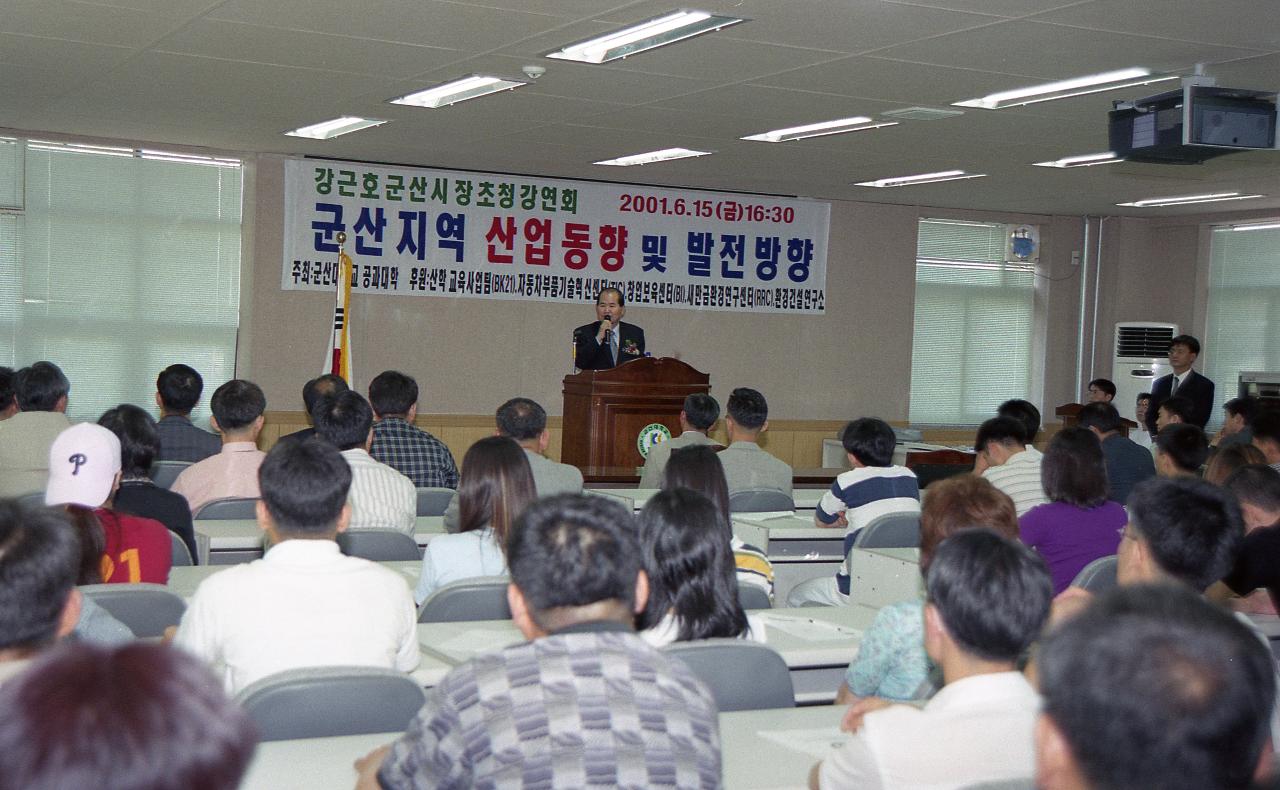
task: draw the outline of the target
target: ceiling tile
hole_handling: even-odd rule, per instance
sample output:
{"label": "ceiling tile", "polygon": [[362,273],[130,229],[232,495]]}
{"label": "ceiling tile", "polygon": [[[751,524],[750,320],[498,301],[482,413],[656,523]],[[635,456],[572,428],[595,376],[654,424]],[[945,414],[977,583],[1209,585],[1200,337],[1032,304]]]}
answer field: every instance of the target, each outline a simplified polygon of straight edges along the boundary
{"label": "ceiling tile", "polygon": [[1205,14],[1202,0],[1162,0],[1158,7],[1129,0],[1095,0],[1034,16],[1034,20],[1095,29],[1232,46],[1280,50],[1280,9],[1276,4],[1254,0],[1214,0],[1212,14]]}
{"label": "ceiling tile", "polygon": [[0,32],[12,33],[81,42],[134,48],[143,47],[183,23],[187,17],[169,12],[158,13],[107,7],[66,0],[19,0],[5,4],[4,14],[0,14]]}
{"label": "ceiling tile", "polygon": [[899,103],[903,106],[922,104],[944,107],[955,101],[977,95],[983,95],[997,89],[991,86],[1026,81],[1036,81],[1035,77],[916,63],[870,56],[859,56],[758,80],[760,84],[789,91],[811,91]]}
{"label": "ceiling tile", "polygon": [[0,64],[19,66],[66,75],[100,75],[128,59],[133,52],[129,48],[4,33],[0,33]]}

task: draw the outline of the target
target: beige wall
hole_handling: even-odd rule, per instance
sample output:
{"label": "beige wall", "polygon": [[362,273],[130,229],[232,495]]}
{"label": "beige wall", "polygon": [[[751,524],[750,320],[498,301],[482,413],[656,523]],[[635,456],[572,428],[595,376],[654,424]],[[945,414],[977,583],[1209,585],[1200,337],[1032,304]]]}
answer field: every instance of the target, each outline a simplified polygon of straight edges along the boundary
{"label": "beige wall", "polygon": [[[906,421],[910,379],[916,224],[921,215],[1041,223],[1045,271],[1040,297],[1048,322],[1044,399],[1054,404],[1069,400],[1074,378],[1079,283],[1069,256],[1079,245],[1080,221],[1074,218],[945,211],[906,206],[833,202],[827,276],[828,310],[824,316],[767,315],[635,308],[627,317],[645,328],[649,349],[656,355],[675,356],[710,374],[715,397],[723,401],[734,386],[752,386],[766,394],[774,420],[843,420],[870,413],[892,421]],[[357,385],[362,391],[375,372],[395,366],[416,377],[424,393],[419,410],[425,414],[487,414],[513,394],[538,399],[552,415],[561,413],[560,379],[569,371],[569,331],[593,316],[588,306],[454,298],[354,295],[352,324]],[[301,385],[321,368],[332,307],[331,295],[281,291],[283,159],[262,156],[245,176],[255,181],[250,248],[245,257],[243,290],[253,294],[242,321],[240,370],[264,386],[271,410],[299,410]],[[1040,402],[1042,393],[1019,393]]]}

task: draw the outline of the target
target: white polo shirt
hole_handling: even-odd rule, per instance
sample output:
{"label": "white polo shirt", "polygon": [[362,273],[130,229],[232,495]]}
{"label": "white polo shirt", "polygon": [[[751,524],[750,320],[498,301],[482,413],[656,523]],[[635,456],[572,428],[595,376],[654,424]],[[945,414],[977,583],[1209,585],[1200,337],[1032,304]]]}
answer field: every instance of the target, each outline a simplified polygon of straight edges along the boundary
{"label": "white polo shirt", "polygon": [[1031,445],[1027,445],[1025,449],[1013,455],[1002,465],[989,468],[982,475],[997,488],[1010,496],[1014,503],[1017,516],[1021,517],[1032,508],[1048,501],[1041,482],[1041,469],[1043,454]]}

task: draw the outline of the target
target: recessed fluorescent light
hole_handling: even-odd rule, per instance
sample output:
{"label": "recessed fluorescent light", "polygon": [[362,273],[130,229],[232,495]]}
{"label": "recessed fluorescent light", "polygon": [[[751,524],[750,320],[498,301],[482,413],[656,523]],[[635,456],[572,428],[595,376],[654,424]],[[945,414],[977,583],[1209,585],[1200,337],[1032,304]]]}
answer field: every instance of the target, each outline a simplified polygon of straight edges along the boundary
{"label": "recessed fluorescent light", "polygon": [[1218,230],[1227,230],[1237,232],[1272,229],[1280,229],[1280,222],[1269,222],[1265,223],[1234,225],[1224,228]]}
{"label": "recessed fluorescent light", "polygon": [[773,143],[880,128],[897,125],[897,122],[888,122],[874,123],[870,117],[853,117],[776,130],[740,138],[744,140],[762,141]]}
{"label": "recessed fluorescent light", "polygon": [[121,157],[133,157],[134,151],[130,148],[74,143],[63,143],[39,140],[30,140],[27,147],[32,150],[38,150],[69,153],[81,153]]}
{"label": "recessed fluorescent light", "polygon": [[528,82],[486,75],[469,75],[431,88],[409,94],[388,101],[393,104],[430,108],[437,108],[526,85]]}
{"label": "recessed fluorescent light", "polygon": [[140,157],[144,159],[216,166],[223,167],[239,167],[241,164],[240,160],[228,158],[213,157],[145,149],[139,149]]}
{"label": "recessed fluorescent light", "polygon": [[1179,196],[1147,199],[1115,204],[1119,206],[1142,207],[1156,207],[1242,200],[1261,198],[1262,194],[1242,194],[1238,192],[1226,192],[1197,195]]}
{"label": "recessed fluorescent light", "polygon": [[624,57],[746,21],[741,18],[713,15],[706,12],[691,10],[681,10],[612,33],[575,43],[545,55],[549,58],[570,60],[594,64],[598,64]]}
{"label": "recessed fluorescent light", "polygon": [[1034,166],[1057,168],[1064,168],[1085,167],[1117,163],[1125,160],[1112,152],[1065,157],[1057,160],[1033,163]]}
{"label": "recessed fluorescent light", "polygon": [[1053,100],[1176,79],[1178,75],[1154,75],[1147,69],[1137,67],[1059,81],[1036,86],[994,93],[983,97],[953,103],[953,106],[975,107],[994,110]]}
{"label": "recessed fluorescent light", "polygon": [[312,139],[325,140],[353,132],[385,124],[387,120],[370,119],[348,116],[338,118],[306,126],[290,131],[284,132],[285,135]]}
{"label": "recessed fluorescent light", "polygon": [[682,148],[670,148],[651,152],[637,154],[595,162],[596,165],[617,166],[624,166],[641,165],[670,160],[703,156],[712,152],[698,151]]}
{"label": "recessed fluorescent light", "polygon": [[901,177],[886,178],[865,182],[856,182],[855,185],[868,187],[883,188],[896,187],[956,180],[961,180],[985,177],[986,174],[969,174],[962,170],[952,170]]}

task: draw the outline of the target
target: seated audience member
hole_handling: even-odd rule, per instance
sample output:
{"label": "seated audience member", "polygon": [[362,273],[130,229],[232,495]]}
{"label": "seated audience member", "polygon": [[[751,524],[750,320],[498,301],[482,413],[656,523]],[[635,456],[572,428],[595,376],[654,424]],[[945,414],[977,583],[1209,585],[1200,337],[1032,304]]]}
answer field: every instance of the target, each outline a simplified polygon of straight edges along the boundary
{"label": "seated audience member", "polygon": [[1166,426],[1174,424],[1192,424],[1195,406],[1190,399],[1179,396],[1173,396],[1161,402],[1158,408],[1155,422],[1156,436]]}
{"label": "seated audience member", "polygon": [[1116,394],[1116,387],[1114,383],[1107,379],[1103,378],[1098,378],[1089,382],[1087,389],[1087,403],[1101,403],[1110,404],[1113,400]]}
{"label": "seated audience member", "polygon": [[690,489],[677,488],[659,492],[646,503],[638,518],[643,564],[649,583],[648,600],[637,621],[641,637],[652,646],[661,647],[673,642],[712,638],[746,638],[765,642],[764,624],[745,612],[740,602],[732,555],[719,510],[708,498]]}
{"label": "seated audience member", "polygon": [[1138,428],[1130,433],[1130,438],[1141,446],[1149,448],[1152,444],[1152,436],[1146,424],[1146,417],[1152,398],[1151,392],[1142,392],[1136,397],[1135,412],[1135,420],[1138,424]]}
{"label": "seated audience member", "polygon": [[1262,410],[1254,419],[1252,426],[1253,439],[1252,444],[1264,454],[1267,463],[1280,472],[1280,410]]}
{"label": "seated audience member", "polygon": [[[923,601],[917,599],[888,605],[880,609],[860,644],[857,657],[850,663],[836,698],[836,704],[849,704],[873,697],[894,701],[907,701],[931,696],[938,686],[936,670],[925,651]],[[984,479],[970,475],[959,475],[933,483],[922,506],[919,566],[922,575],[926,574],[937,546],[952,535],[967,529],[984,528],[1010,539],[1018,539],[1018,521],[1012,500]]]}
{"label": "seated audience member", "polygon": [[1259,409],[1259,404],[1257,398],[1245,396],[1231,399],[1224,404],[1225,420],[1212,442],[1215,447],[1224,448],[1238,444],[1249,445],[1252,440],[1251,424]]}
{"label": "seated audience member", "polygon": [[713,397],[704,393],[695,393],[686,397],[678,419],[682,431],[680,435],[651,447],[644,463],[638,488],[649,489],[660,487],[664,468],[673,450],[685,447],[702,445],[719,447],[708,435],[719,419],[720,407]]}
{"label": "seated audience member", "polygon": [[1042,482],[1049,502],[1032,508],[1019,518],[1021,541],[1037,551],[1045,560],[1053,578],[1055,594],[1067,588],[1075,577],[1090,561],[1116,553],[1120,533],[1127,521],[1124,507],[1107,499],[1107,480],[1102,448],[1096,436],[1084,427],[1063,428],[1051,440],[1042,464]]}
{"label": "seated audience member", "polygon": [[266,401],[262,390],[252,382],[237,379],[226,382],[215,390],[211,398],[212,422],[221,434],[222,447],[220,452],[183,470],[170,488],[186,499],[193,514],[210,501],[223,498],[259,498],[258,471],[266,455],[255,446],[263,424]]}
{"label": "seated audience member", "polygon": [[881,516],[900,513],[915,514],[920,513],[920,497],[917,479],[912,470],[892,464],[896,438],[889,424],[874,418],[862,418],[849,422],[841,432],[841,440],[851,469],[840,474],[820,500],[815,511],[815,524],[819,527],[838,527],[844,529],[843,554],[846,559],[835,576],[808,580],[794,587],[788,596],[788,606],[801,606],[806,604],[841,605],[847,603],[850,592],[850,574],[848,555],[860,531]]}
{"label": "seated audience member", "polygon": [[1169,477],[1180,476],[1197,476],[1209,453],[1209,446],[1204,432],[1193,424],[1173,423],[1165,426],[1155,438],[1155,464],[1158,475]]}
{"label": "seated audience member", "polygon": [[1280,602],[1280,472],[1266,465],[1254,465],[1241,468],[1226,480],[1224,488],[1237,499],[1246,531],[1231,571],[1222,580],[1226,587],[1238,595],[1247,596],[1260,588],[1266,588],[1274,605]]}
{"label": "seated audience member", "polygon": [[[511,438],[523,449],[531,471],[537,496],[544,497],[559,493],[580,493],[583,488],[583,475],[576,467],[551,460],[544,455],[551,439],[545,411],[537,402],[518,396],[507,401],[498,408],[495,416],[496,426],[495,435]],[[459,501],[456,495],[451,501],[444,516],[444,524],[448,532],[457,532],[459,525]]]}
{"label": "seated audience member", "polygon": [[761,588],[773,596],[774,570],[772,564],[762,550],[741,540],[733,532],[729,506],[728,489],[718,455],[712,446],[694,445],[676,449],[671,453],[664,470],[660,486],[664,490],[686,488],[701,494],[713,503],[720,514],[724,530],[728,533],[733,554],[738,584],[750,584]]}
{"label": "seated audience member", "polygon": [[334,537],[347,528],[351,513],[347,500],[352,474],[349,466],[333,446],[316,439],[277,444],[260,468],[262,497],[257,507],[257,518],[271,545],[262,559],[234,566],[206,578],[197,589],[177,631],[174,641],[220,669],[227,689],[233,693],[266,676],[289,669],[335,665],[376,666],[410,672],[420,661],[416,630],[416,612],[408,585],[402,575],[368,560],[342,555]]}
{"label": "seated audience member", "polygon": [[1178,582],[1201,594],[1231,571],[1244,531],[1240,509],[1232,496],[1215,486],[1193,478],[1155,478],[1138,486],[1128,502],[1129,519],[1117,552],[1117,582],[1122,585],[1150,582],[1159,583]]}
{"label": "seated audience member", "polygon": [[155,485],[148,476],[149,470],[159,448],[157,426],[152,417],[139,407],[128,404],[122,404],[102,414],[98,423],[116,435],[121,445],[121,480],[112,501],[112,506],[116,511],[156,520],[182,539],[193,560],[198,556],[190,507],[185,499],[180,495]]}
{"label": "seated audience member", "polygon": [[356,392],[348,390],[318,403],[313,413],[317,437],[337,447],[352,470],[350,501],[351,508],[350,529],[386,529],[399,531],[412,536],[416,527],[417,497],[416,488],[407,477],[389,466],[373,459],[368,452],[372,439],[373,412],[368,402]]}
{"label": "seated audience member", "polygon": [[91,509],[102,530],[101,579],[102,583],[167,583],[173,550],[168,531],[159,521],[115,511],[109,505],[121,474],[121,449],[119,439],[108,429],[92,423],[81,423],[68,428],[59,435],[49,450],[49,478],[44,501],[49,506],[78,506]]}
{"label": "seated audience member", "polygon": [[1237,444],[1221,447],[1217,452],[1212,453],[1205,467],[1203,479],[1207,482],[1217,485],[1221,485],[1237,470],[1245,466],[1256,464],[1266,465],[1265,457],[1262,452],[1251,444]]}
{"label": "seated audience member", "polygon": [[13,383],[18,412],[0,423],[0,496],[19,496],[43,490],[48,474],[49,449],[56,437],[71,425],[65,414],[70,384],[62,371],[54,363],[38,362],[15,373]]}
{"label": "seated audience member", "polygon": [[1100,441],[1105,461],[1109,500],[1123,504],[1136,484],[1156,475],[1152,453],[1121,433],[1122,423],[1118,411],[1108,402],[1095,402],[1084,405],[1077,417],[1079,427],[1089,429]]}
{"label": "seated audience member", "polygon": [[997,408],[997,416],[1013,418],[1023,426],[1026,445],[1032,446],[1040,430],[1041,415],[1038,409],[1030,402],[1022,399],[1012,399],[1004,402]]}
{"label": "seated audience member", "polygon": [[1042,453],[1028,443],[1024,424],[1011,417],[998,417],[987,420],[980,426],[975,439],[976,462],[974,471],[983,477],[1012,498],[1019,517],[1035,506],[1048,501],[1041,480]]}
{"label": "seated audience member", "polygon": [[369,386],[369,401],[374,413],[373,440],[369,453],[372,458],[393,468],[410,479],[416,487],[434,487],[457,488],[459,476],[453,456],[445,444],[429,433],[416,427],[414,421],[417,415],[419,391],[417,383],[412,377],[397,371],[385,371],[373,379]]}
{"label": "seated audience member", "polygon": [[812,788],[902,788],[911,787],[958,788],[983,782],[1018,779],[1032,775],[1034,767],[1033,730],[1040,702],[1035,691],[1016,667],[1017,661],[1037,637],[1048,616],[1052,595],[1051,582],[1042,560],[1018,542],[981,529],[961,531],[938,546],[926,575],[925,642],[928,653],[941,668],[946,685],[922,709],[899,704],[867,713],[854,735],[814,768],[809,779]]}
{"label": "seated audience member", "polygon": [[[80,547],[80,556],[76,581],[77,586],[101,584],[105,549],[105,537],[101,523],[96,516],[93,509],[77,505],[67,505],[63,510],[77,536]],[[108,645],[121,644],[133,640],[135,636],[131,630],[104,609],[97,605],[92,597],[83,596],[79,615],[73,633],[76,638],[97,644]]]}
{"label": "seated audience member", "polygon": [[198,403],[203,390],[203,379],[197,371],[185,364],[174,364],[164,369],[157,377],[155,401],[160,410],[161,417],[156,426],[160,450],[155,454],[155,460],[197,462],[220,452],[222,443],[219,437],[192,424],[189,415]]}
{"label": "seated audience member", "polygon": [[1237,620],[1184,589],[1165,585],[1140,585],[1111,591],[1076,617],[1051,632],[1038,651],[1038,674],[1044,709],[1035,730],[1037,746],[1037,786],[1043,790],[1229,790],[1248,787],[1268,740],[1275,690],[1273,659],[1266,647]]}
{"label": "seated audience member", "polygon": [[14,386],[15,371],[11,368],[6,366],[0,366],[0,421],[7,420],[18,412],[18,408]]}
{"label": "seated audience member", "polygon": [[164,645],[137,643],[115,648],[69,644],[50,651],[25,673],[0,691],[0,785],[17,788],[100,788],[104,790],[162,790],[181,787],[203,790],[236,790],[253,754],[258,735],[246,712],[226,697],[213,675],[194,658]]}
{"label": "seated audience member", "polygon": [[633,515],[619,503],[583,495],[560,495],[539,500],[524,511],[508,540],[508,557],[512,582],[508,592],[514,623],[529,641],[475,657],[455,668],[427,694],[427,702],[402,738],[358,761],[362,788],[495,787],[604,787],[623,786],[718,787],[721,782],[720,745],[716,706],[711,695],[682,662],[665,657],[632,632],[633,618],[645,605],[648,592]]}
{"label": "seated audience member", "polygon": [[[349,390],[347,382],[336,374],[324,374],[308,381],[304,386],[302,394],[305,412],[308,420],[314,425],[314,411],[317,405],[324,399],[335,396]],[[289,441],[309,439],[316,435],[315,427],[308,427],[292,433],[281,436],[279,441]]]}
{"label": "seated audience member", "polygon": [[460,507],[460,528],[458,533],[434,537],[426,547],[415,595],[419,605],[440,587],[451,582],[479,576],[499,576],[507,574],[505,548],[511,527],[519,515],[535,498],[534,484],[524,452],[513,440],[505,437],[488,437],[473,444],[464,457],[462,477],[458,492]]}
{"label": "seated audience member", "polygon": [[82,596],[75,586],[81,555],[80,543],[65,515],[54,510],[28,507],[15,500],[0,498],[0,588],[0,687],[27,668],[37,653],[73,630],[79,618]]}
{"label": "seated audience member", "polygon": [[725,427],[730,443],[719,455],[731,495],[740,491],[765,489],[781,491],[789,496],[793,493],[792,483],[793,473],[789,465],[760,448],[757,440],[768,428],[768,407],[764,396],[757,391],[747,388],[738,388],[732,391],[726,405]]}

